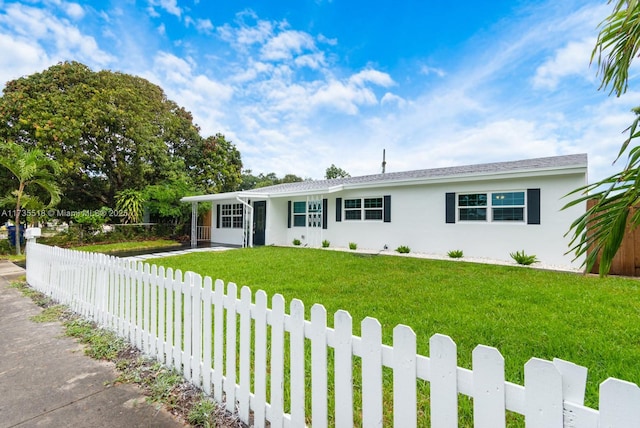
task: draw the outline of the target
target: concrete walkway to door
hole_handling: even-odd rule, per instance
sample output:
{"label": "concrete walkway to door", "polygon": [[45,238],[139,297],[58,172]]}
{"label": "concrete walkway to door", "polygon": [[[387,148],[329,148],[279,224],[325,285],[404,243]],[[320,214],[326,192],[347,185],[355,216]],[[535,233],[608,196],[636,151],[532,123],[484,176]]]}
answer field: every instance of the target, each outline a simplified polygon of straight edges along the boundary
{"label": "concrete walkway to door", "polygon": [[188,249],[181,250],[167,251],[163,251],[159,252],[133,256],[123,257],[131,260],[142,261],[146,261],[150,259],[167,257],[183,255],[196,252],[216,252],[230,250],[236,247],[218,246],[212,246],[210,247],[204,247]]}

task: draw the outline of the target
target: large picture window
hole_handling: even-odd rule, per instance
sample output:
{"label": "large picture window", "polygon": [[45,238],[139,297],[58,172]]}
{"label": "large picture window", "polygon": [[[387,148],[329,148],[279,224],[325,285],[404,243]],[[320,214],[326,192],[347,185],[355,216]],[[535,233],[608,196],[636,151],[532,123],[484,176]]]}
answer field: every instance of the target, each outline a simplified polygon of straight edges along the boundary
{"label": "large picture window", "polygon": [[344,202],[344,216],[345,220],[370,220],[383,221],[383,197],[377,198],[367,198],[345,199]]}
{"label": "large picture window", "polygon": [[462,194],[457,195],[458,209],[458,221],[464,221],[518,222],[524,222],[525,218],[524,214],[525,210],[525,191],[519,191],[517,192],[504,192],[484,193]]}
{"label": "large picture window", "polygon": [[220,208],[220,222],[221,228],[243,228],[243,208],[242,204],[238,203],[239,204],[222,204]]}

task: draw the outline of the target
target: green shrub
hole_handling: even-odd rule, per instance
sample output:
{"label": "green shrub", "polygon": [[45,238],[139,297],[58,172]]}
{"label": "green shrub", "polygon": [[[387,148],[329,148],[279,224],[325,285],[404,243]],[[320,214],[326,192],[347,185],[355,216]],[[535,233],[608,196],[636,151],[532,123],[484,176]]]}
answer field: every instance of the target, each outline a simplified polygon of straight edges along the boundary
{"label": "green shrub", "polygon": [[525,254],[524,250],[520,251],[516,251],[515,253],[510,253],[511,258],[519,264],[522,265],[530,265],[536,262],[538,262],[536,255],[529,255]]}
{"label": "green shrub", "polygon": [[452,251],[448,251],[447,255],[451,258],[459,258],[463,257],[463,251],[461,250],[450,250]]}
{"label": "green shrub", "polygon": [[301,245],[301,241],[300,240],[296,238],[297,239],[295,239],[292,241],[293,245],[297,246]]}
{"label": "green shrub", "polygon": [[16,251],[12,249],[8,239],[0,239],[0,255],[3,255],[12,254]]}
{"label": "green shrub", "polygon": [[349,242],[349,249],[354,250],[358,249],[357,248],[357,243],[351,242]]}
{"label": "green shrub", "polygon": [[324,248],[328,248],[330,245],[330,241],[329,241],[325,239],[325,240],[322,241],[322,247]]}
{"label": "green shrub", "polygon": [[405,254],[410,252],[410,248],[407,246],[402,245],[404,246],[399,246],[395,251],[402,254]]}

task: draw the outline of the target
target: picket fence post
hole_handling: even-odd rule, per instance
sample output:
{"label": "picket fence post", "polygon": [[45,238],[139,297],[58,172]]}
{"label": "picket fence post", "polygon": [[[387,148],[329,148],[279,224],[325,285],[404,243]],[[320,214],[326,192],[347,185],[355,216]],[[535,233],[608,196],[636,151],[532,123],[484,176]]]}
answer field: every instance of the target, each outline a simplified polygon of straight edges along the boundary
{"label": "picket fence post", "polygon": [[474,428],[504,428],[506,423],[505,400],[505,391],[504,358],[496,348],[479,345],[473,350],[472,357],[473,372],[474,422]]}
{"label": "picket fence post", "polygon": [[252,295],[249,287],[243,286],[241,289],[241,304],[238,311],[240,318],[240,353],[239,388],[238,406],[239,408],[239,419],[248,425],[250,416],[250,407],[251,359],[251,305]]}
{"label": "picket fence post", "polygon": [[352,357],[353,353],[352,344],[352,317],[347,311],[339,310],[334,314],[335,344],[334,358],[335,366],[334,373],[335,379],[334,383],[335,397],[335,423],[336,427],[353,427],[353,370]]}
{"label": "picket fence post", "polygon": [[636,384],[618,379],[609,378],[600,385],[600,400],[599,404],[600,416],[600,427],[614,428],[635,427],[640,426],[640,389]]}
{"label": "picket fence post", "polygon": [[314,304],[311,309],[311,325],[310,329],[311,351],[311,383],[312,419],[314,428],[324,428],[328,426],[328,402],[327,389],[328,385],[327,374],[327,316],[325,308],[319,304]]}
{"label": "picket fence post", "polygon": [[256,428],[261,428],[265,426],[266,416],[266,368],[267,358],[266,354],[267,344],[267,297],[265,292],[261,290],[255,294],[255,343],[254,347],[255,357],[254,388],[254,397],[255,401],[254,416],[254,424]]}
{"label": "picket fence post", "polygon": [[525,377],[525,395],[526,399],[525,422],[528,428],[563,428],[563,420],[562,378],[560,373],[552,362],[543,360],[536,358],[531,358],[525,365],[524,371]]}
{"label": "picket fence post", "polygon": [[367,317],[361,323],[362,347],[361,367],[362,379],[362,397],[363,427],[368,428],[381,427],[383,423],[382,366],[382,329],[378,319]]}
{"label": "picket fence post", "polygon": [[416,376],[417,371],[416,358],[416,335],[410,327],[402,325],[397,325],[393,331],[393,402],[394,426],[410,428],[417,426],[417,400],[416,395],[417,391]]}
{"label": "picket fence post", "polygon": [[282,295],[277,294],[272,297],[271,318],[271,339],[270,378],[271,392],[270,397],[271,413],[270,422],[272,427],[277,428],[282,428],[284,425],[284,324],[284,316],[285,302]]}
{"label": "picket fence post", "polygon": [[231,282],[227,286],[227,292],[224,299],[226,303],[222,305],[227,309],[226,332],[227,332],[226,341],[226,365],[224,387],[226,398],[226,410],[232,413],[235,412],[236,396],[236,350],[237,342],[236,338],[237,332],[236,306],[237,294],[237,288],[236,284]]}
{"label": "picket fence post", "polygon": [[208,276],[204,278],[202,294],[203,326],[203,351],[202,386],[204,391],[207,395],[211,395],[212,391],[212,360],[213,356],[212,349],[213,331],[211,327],[212,325],[212,306],[213,290],[212,279]]}
{"label": "picket fence post", "polygon": [[290,375],[291,423],[293,427],[304,426],[305,422],[305,335],[304,328],[305,324],[304,313],[304,306],[303,302],[297,299],[293,299],[290,304]]}

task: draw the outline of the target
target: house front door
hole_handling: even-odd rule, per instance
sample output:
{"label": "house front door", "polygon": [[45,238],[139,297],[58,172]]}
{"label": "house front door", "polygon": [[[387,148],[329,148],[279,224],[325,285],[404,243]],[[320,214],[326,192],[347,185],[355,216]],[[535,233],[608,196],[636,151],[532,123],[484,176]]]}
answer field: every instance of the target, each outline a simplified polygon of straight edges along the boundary
{"label": "house front door", "polygon": [[266,201],[256,201],[253,203],[254,213],[254,229],[253,244],[257,246],[265,245],[266,214]]}

